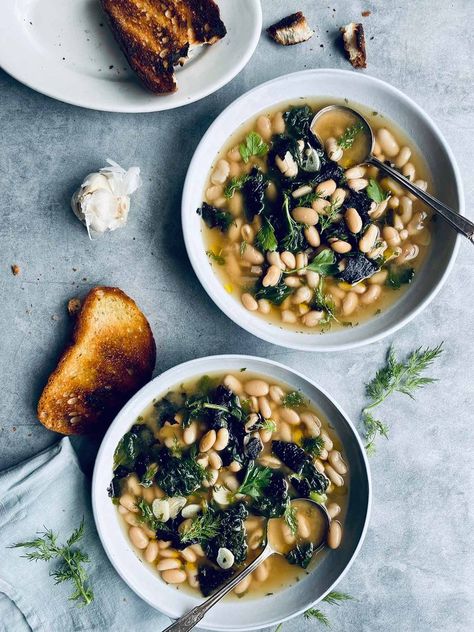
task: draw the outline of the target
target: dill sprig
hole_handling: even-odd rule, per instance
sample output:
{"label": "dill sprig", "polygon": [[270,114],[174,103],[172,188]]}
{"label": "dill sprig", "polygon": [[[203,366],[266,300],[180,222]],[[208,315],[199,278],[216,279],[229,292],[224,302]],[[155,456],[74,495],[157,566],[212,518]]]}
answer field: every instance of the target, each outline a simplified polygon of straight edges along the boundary
{"label": "dill sprig", "polygon": [[355,599],[351,595],[341,592],[337,591],[333,591],[327,594],[323,599],[323,601],[329,604],[334,605],[340,605],[342,602]]}
{"label": "dill sprig", "polygon": [[282,401],[282,406],[290,408],[296,408],[303,405],[306,402],[301,392],[297,391],[288,392],[284,397]]}
{"label": "dill sprig", "polygon": [[375,376],[366,386],[366,394],[371,402],[362,410],[362,418],[366,432],[366,448],[369,453],[373,454],[375,450],[375,440],[378,435],[388,438],[388,428],[386,424],[375,418],[370,411],[382,403],[395,392],[403,393],[414,400],[414,391],[436,381],[436,379],[422,375],[443,352],[443,342],[433,348],[417,348],[410,354],[404,362],[397,359],[393,346],[389,348],[385,365],[377,371]]}
{"label": "dill sprig", "polygon": [[201,543],[211,539],[218,535],[220,524],[220,517],[211,510],[207,510],[202,514],[193,519],[193,520],[189,527],[183,531],[180,537],[182,544],[198,540]]}
{"label": "dill sprig", "polygon": [[74,586],[74,590],[70,597],[71,600],[82,602],[81,605],[89,605],[94,598],[93,592],[88,583],[88,577],[83,564],[90,563],[89,556],[78,548],[74,546],[82,539],[84,532],[84,520],[82,520],[78,528],[74,530],[70,537],[66,540],[66,544],[58,544],[57,540],[58,536],[48,529],[37,533],[38,537],[33,540],[15,543],[11,548],[25,548],[30,550],[23,557],[33,561],[50,561],[54,559],[59,561],[58,567],[50,572],[50,576],[54,578],[56,584],[71,580]]}
{"label": "dill sprig", "polygon": [[330,622],[328,618],[320,609],[314,608],[309,608],[304,614],[304,619],[315,619],[326,627],[330,627]]}
{"label": "dill sprig", "polygon": [[292,505],[289,501],[286,507],[284,515],[284,519],[294,537],[298,533],[298,525],[296,508]]}
{"label": "dill sprig", "polygon": [[321,453],[324,448],[324,441],[320,435],[316,437],[310,437],[304,438],[300,446],[313,457],[318,457]]}
{"label": "dill sprig", "polygon": [[347,149],[351,148],[354,142],[356,137],[364,128],[361,122],[359,121],[353,125],[346,128],[342,135],[338,138],[337,142],[338,146],[343,149]]}

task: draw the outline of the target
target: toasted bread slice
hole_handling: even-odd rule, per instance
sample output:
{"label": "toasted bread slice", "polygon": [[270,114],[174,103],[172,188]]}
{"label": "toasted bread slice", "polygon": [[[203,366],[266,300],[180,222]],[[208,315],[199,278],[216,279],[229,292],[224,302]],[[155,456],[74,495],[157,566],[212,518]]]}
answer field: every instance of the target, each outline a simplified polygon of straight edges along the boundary
{"label": "toasted bread slice", "polygon": [[310,27],[305,17],[302,12],[297,12],[284,18],[267,28],[267,32],[272,39],[277,43],[284,46],[294,45],[306,41],[312,37],[314,32]]}
{"label": "toasted bread slice", "polygon": [[156,346],[148,321],[132,299],[119,289],[110,287],[96,287],[89,292],[77,317],[72,343],[63,353],[55,370],[51,375],[38,403],[38,418],[48,429],[64,434],[84,434],[101,432],[130,397],[151,378],[156,358]]}
{"label": "toasted bread slice", "polygon": [[178,63],[183,64],[186,60],[190,46],[214,43],[226,35],[226,29],[220,17],[219,8],[213,0],[100,0],[108,19],[110,26],[130,65],[147,88],[156,93],[168,93],[176,91],[177,85],[174,76],[174,68]]}
{"label": "toasted bread slice", "polygon": [[343,45],[348,59],[354,68],[367,68],[367,60],[364,29],[362,23],[350,23],[345,26],[340,28],[343,40]]}

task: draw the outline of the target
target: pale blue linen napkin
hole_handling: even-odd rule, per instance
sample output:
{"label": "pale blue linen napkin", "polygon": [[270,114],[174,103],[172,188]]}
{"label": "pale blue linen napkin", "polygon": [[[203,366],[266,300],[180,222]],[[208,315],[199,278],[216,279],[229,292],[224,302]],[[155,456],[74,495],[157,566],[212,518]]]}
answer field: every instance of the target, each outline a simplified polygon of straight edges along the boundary
{"label": "pale blue linen napkin", "polygon": [[[150,607],[132,592],[115,571],[106,557],[95,529],[90,503],[89,483],[82,472],[69,439],[65,438],[52,447],[20,465],[0,473],[0,631],[5,632],[62,632],[99,630],[157,632],[170,624],[169,619]],[[57,585],[49,575],[50,563],[40,561],[34,562],[21,557],[23,550],[7,548],[15,542],[32,539],[36,532],[46,526],[59,534],[59,542],[64,541],[79,524],[84,515],[86,529],[80,545],[90,556],[91,562],[87,567],[95,597],[90,605],[80,608],[67,599],[73,590],[69,582]]]}

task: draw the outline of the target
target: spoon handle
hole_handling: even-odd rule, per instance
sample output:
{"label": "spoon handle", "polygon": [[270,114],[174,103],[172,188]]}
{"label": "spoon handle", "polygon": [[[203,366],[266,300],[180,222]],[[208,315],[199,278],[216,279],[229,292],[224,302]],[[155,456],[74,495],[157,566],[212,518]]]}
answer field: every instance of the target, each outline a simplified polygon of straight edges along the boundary
{"label": "spoon handle", "polygon": [[210,608],[212,607],[227,594],[241,581],[260,565],[263,561],[273,554],[271,547],[267,544],[262,553],[240,572],[234,575],[206,600],[181,617],[162,632],[187,632],[196,626]]}
{"label": "spoon handle", "polygon": [[438,213],[458,232],[462,234],[466,237],[474,244],[474,223],[453,210],[434,197],[424,191],[412,183],[397,171],[391,167],[372,156],[366,162],[380,169],[386,173],[394,180],[403,185],[406,189],[419,198]]}

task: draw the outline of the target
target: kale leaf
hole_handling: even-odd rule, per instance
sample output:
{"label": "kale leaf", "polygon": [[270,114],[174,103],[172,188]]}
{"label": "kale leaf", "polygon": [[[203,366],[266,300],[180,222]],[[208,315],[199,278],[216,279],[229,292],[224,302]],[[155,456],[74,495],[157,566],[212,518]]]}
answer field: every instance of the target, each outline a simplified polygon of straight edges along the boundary
{"label": "kale leaf", "polygon": [[339,273],[339,278],[344,281],[352,285],[362,280],[371,276],[379,270],[379,266],[375,261],[368,258],[361,252],[357,251],[345,255],[346,263],[345,269]]}
{"label": "kale leaf", "polygon": [[296,106],[285,112],[283,116],[284,120],[285,120],[287,132],[296,138],[301,139],[307,137],[310,132],[310,125],[315,113],[307,104],[303,106]]}
{"label": "kale leaf", "polygon": [[300,497],[310,498],[312,493],[324,494],[328,486],[329,482],[325,475],[319,472],[309,460],[304,466],[301,474],[297,474],[290,477],[290,481]]}
{"label": "kale leaf", "polygon": [[201,208],[197,209],[197,213],[200,215],[207,226],[212,229],[217,228],[222,232],[227,232],[230,226],[234,223],[234,219],[228,211],[214,207],[205,202],[204,201]]}
{"label": "kale leaf", "polygon": [[314,553],[314,547],[313,543],[309,542],[298,545],[293,549],[285,556],[287,560],[290,564],[301,566],[304,570],[307,568],[311,560]]}
{"label": "kale leaf", "polygon": [[288,287],[282,280],[277,285],[273,286],[264,287],[261,283],[258,283],[254,291],[254,296],[257,300],[261,299],[265,299],[275,305],[281,305],[286,298],[292,293],[292,288]]}
{"label": "kale leaf", "polygon": [[199,565],[198,574],[198,580],[201,591],[204,597],[208,597],[211,594],[231,577],[233,573],[233,569],[224,570],[207,564]]}
{"label": "kale leaf", "polygon": [[115,449],[114,456],[114,469],[121,465],[132,469],[137,458],[140,453],[154,442],[153,434],[148,426],[144,424],[135,424],[122,438]]}
{"label": "kale leaf", "polygon": [[272,443],[272,452],[288,467],[295,472],[299,474],[301,473],[305,464],[309,461],[309,457],[302,448],[295,443],[274,440]]}
{"label": "kale leaf", "polygon": [[399,268],[392,266],[388,266],[388,275],[385,284],[389,287],[393,289],[400,289],[402,284],[409,284],[413,280],[415,273],[414,268],[405,267]]}
{"label": "kale leaf", "polygon": [[248,515],[248,511],[243,503],[238,503],[220,513],[219,531],[216,536],[203,542],[203,547],[208,558],[213,561],[217,561],[218,552],[220,548],[227,548],[233,553],[236,565],[243,564],[247,556],[247,549],[246,532],[244,522]]}
{"label": "kale leaf", "polygon": [[180,458],[173,456],[169,450],[162,452],[161,465],[155,477],[156,482],[168,496],[188,496],[200,487],[205,477],[205,471],[196,461],[192,450],[185,454]]}
{"label": "kale leaf", "polygon": [[258,498],[254,498],[252,505],[254,511],[266,517],[280,517],[284,515],[289,502],[289,486],[287,481],[282,473],[276,470],[272,470],[270,475],[268,484],[262,489],[262,493]]}
{"label": "kale leaf", "polygon": [[256,215],[260,215],[263,211],[265,206],[265,190],[268,185],[268,183],[263,173],[255,166],[242,186],[242,192],[244,199],[245,210],[248,221],[252,221]]}

